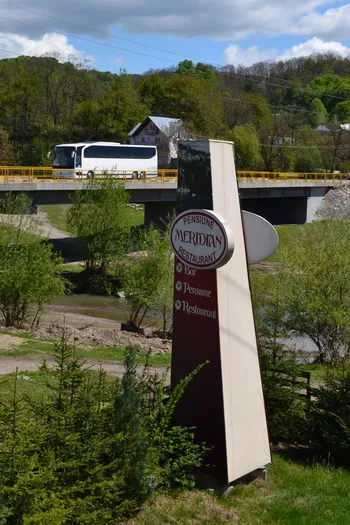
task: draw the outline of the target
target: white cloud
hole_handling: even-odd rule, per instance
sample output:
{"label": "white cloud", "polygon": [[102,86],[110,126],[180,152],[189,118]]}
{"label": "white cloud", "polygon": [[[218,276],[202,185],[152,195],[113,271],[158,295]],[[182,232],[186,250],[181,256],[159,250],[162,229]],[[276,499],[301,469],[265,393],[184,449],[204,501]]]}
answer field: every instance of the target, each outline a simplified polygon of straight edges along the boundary
{"label": "white cloud", "polygon": [[[14,54],[32,56],[40,56],[45,54],[52,55],[56,55],[59,60],[63,62],[68,60],[74,57],[79,60],[91,60],[91,57],[84,55],[72,45],[68,43],[66,36],[53,34],[44,34],[40,39],[31,39],[22,35],[7,33],[0,33],[0,58],[9,58]],[[5,49],[12,52],[11,54],[1,50]]]}
{"label": "white cloud", "polygon": [[333,41],[327,42],[319,38],[315,37],[307,41],[294,46],[290,49],[285,51],[280,55],[279,55],[278,59],[285,60],[298,57],[311,55],[317,53],[325,53],[329,52],[337,54],[343,57],[349,56],[350,52],[350,48],[337,41]]}
{"label": "white cloud", "polygon": [[279,51],[275,49],[261,49],[257,46],[250,47],[246,49],[236,45],[230,45],[223,51],[224,59],[226,64],[249,66],[257,62],[269,60],[286,60],[299,57],[312,55],[318,53],[325,53],[329,52],[337,54],[343,57],[350,55],[350,48],[337,41],[333,41],[327,42],[319,38],[314,37],[304,42],[285,50]]}
{"label": "white cloud", "polygon": [[[331,10],[328,8],[339,0],[253,0],[198,0],[179,0],[175,2],[168,0],[130,0],[126,2],[122,0],[85,0],[83,4],[69,0],[32,0],[26,10],[0,3],[0,31],[37,37],[49,32],[66,32],[80,34],[87,34],[96,38],[109,38],[96,32],[112,32],[113,26],[121,26],[132,34],[163,34],[189,38],[196,37],[204,37],[225,40],[236,40],[255,34],[277,35],[295,33],[319,37],[318,24],[321,20],[332,19],[331,32],[335,32],[337,27],[346,25],[345,17],[340,8]],[[327,28],[330,23],[320,23],[320,31],[327,38]],[[328,9],[325,14],[319,14],[318,9]],[[39,16],[40,12],[48,15],[53,18]],[[343,9],[349,9],[348,3]],[[306,29],[311,22],[310,30]],[[91,29],[86,30],[83,26]]]}
{"label": "white cloud", "polygon": [[329,9],[322,13],[312,13],[301,18],[297,23],[295,27],[292,31],[293,33],[303,35],[310,35],[325,36],[328,38],[349,39],[350,19],[350,3],[337,8]]}
{"label": "white cloud", "polygon": [[268,60],[272,58],[276,54],[276,50],[271,49],[263,50],[257,46],[253,46],[245,49],[237,45],[230,45],[223,52],[225,64],[242,65],[249,66],[255,63]]}
{"label": "white cloud", "polygon": [[[112,40],[111,33],[119,33],[115,26],[119,26],[134,34],[162,34],[187,38],[200,37],[235,42],[224,50],[224,62],[248,65],[269,59],[288,58],[320,52],[333,51],[345,56],[349,49],[340,42],[349,38],[350,3],[332,8],[340,0],[244,0],[191,0],[179,0],[175,2],[168,0],[127,0],[85,0],[83,6],[70,0],[30,0],[28,7],[22,2],[23,10],[0,2],[0,47],[19,54],[36,55],[59,52],[63,59],[73,55],[80,59],[85,57],[60,32],[86,36],[90,39],[110,42],[135,51],[145,51],[127,42]],[[272,49],[262,49],[256,45],[245,49],[237,44],[237,40],[252,36],[274,36],[283,34],[303,36],[307,41],[282,52]],[[121,64],[121,57],[116,57],[116,64]],[[0,57],[10,56],[0,51]],[[18,0],[9,0],[16,4]],[[83,48],[84,42],[79,47]]]}

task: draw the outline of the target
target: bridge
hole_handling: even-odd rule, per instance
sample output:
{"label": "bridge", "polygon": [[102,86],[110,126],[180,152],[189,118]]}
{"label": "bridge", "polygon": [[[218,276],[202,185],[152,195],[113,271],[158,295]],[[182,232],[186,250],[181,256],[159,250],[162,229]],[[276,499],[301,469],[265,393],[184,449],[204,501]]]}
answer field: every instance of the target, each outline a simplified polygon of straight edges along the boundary
{"label": "bridge", "polygon": [[[326,193],[332,188],[346,184],[348,180],[348,175],[343,173],[334,174],[326,173],[283,173],[238,171],[237,176],[242,206],[244,210],[258,213],[274,224],[299,223],[311,222]],[[73,191],[86,189],[88,181],[83,175],[77,178],[58,178],[55,171],[51,168],[25,167],[0,167],[0,194],[8,192],[21,193],[25,192],[32,197],[34,204],[66,204],[71,202],[69,197]],[[178,181],[178,175],[177,170],[158,170],[157,174],[142,173],[139,178],[133,178],[132,172],[120,172],[113,174],[119,182],[124,183],[131,196],[130,203],[141,203],[145,205],[145,222],[159,223],[160,219],[174,210]],[[95,177],[104,175],[96,172]]]}

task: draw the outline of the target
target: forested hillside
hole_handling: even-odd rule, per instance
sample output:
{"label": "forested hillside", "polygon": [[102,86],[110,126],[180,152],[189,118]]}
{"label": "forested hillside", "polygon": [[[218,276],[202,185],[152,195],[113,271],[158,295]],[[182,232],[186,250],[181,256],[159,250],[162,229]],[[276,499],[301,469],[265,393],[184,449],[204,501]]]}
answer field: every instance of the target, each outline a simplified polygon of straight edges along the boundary
{"label": "forested hillside", "polygon": [[[304,171],[321,170],[350,170],[350,132],[339,125],[350,122],[350,60],[330,55],[320,55],[282,62],[257,64],[249,68],[228,66],[218,69],[199,63],[195,65],[190,61],[183,61],[175,68],[148,72],[142,75],[116,74],[89,69],[79,64],[63,63],[52,57],[22,57],[0,61],[0,165],[47,165],[46,153],[57,143],[86,140],[101,140],[128,141],[128,132],[147,115],[156,115],[181,118],[195,136],[235,140],[237,161],[239,169],[290,170]],[[325,126],[324,131],[314,131],[317,126]]]}

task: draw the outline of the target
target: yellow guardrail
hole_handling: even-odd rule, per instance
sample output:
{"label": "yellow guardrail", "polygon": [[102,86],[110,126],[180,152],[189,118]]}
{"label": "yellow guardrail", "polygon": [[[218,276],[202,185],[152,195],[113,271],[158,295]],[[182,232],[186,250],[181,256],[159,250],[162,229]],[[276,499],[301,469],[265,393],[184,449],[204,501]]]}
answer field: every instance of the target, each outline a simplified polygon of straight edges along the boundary
{"label": "yellow guardrail", "polygon": [[[34,182],[43,181],[53,182],[57,183],[62,182],[78,182],[87,181],[92,178],[101,179],[106,177],[106,170],[94,170],[93,174],[87,174],[86,170],[74,170],[74,176],[71,169],[54,169],[50,167],[31,167],[7,166],[5,167],[0,167],[0,182],[26,182],[30,183]],[[108,170],[108,176],[114,177],[122,182],[132,181],[145,183],[150,182],[177,182],[178,170],[172,169],[161,169],[163,170],[138,172],[131,170]]]}
{"label": "yellow guardrail", "polygon": [[291,182],[327,182],[331,181],[338,182],[344,182],[350,179],[349,174],[345,173],[310,172],[280,172],[248,171],[237,171],[237,179],[242,182],[276,182],[274,183],[290,181]]}
{"label": "yellow guardrail", "polygon": [[22,180],[24,182],[31,182],[35,180],[42,179],[53,179],[53,172],[52,167],[33,167],[11,166],[0,166],[0,182],[17,182]]}
{"label": "yellow guardrail", "polygon": [[[87,181],[92,177],[82,170],[75,170],[76,176],[72,176],[72,170],[54,169],[51,167],[36,167],[4,166],[0,168],[0,183],[18,182],[29,183],[43,181],[58,183],[61,182],[78,182]],[[337,173],[315,172],[304,173],[286,172],[250,171],[237,171],[237,177],[239,182],[273,182],[277,184],[283,182],[334,182],[344,182],[350,179],[349,174],[345,173]],[[114,177],[122,182],[138,182],[142,183],[157,182],[176,182],[178,178],[178,170],[174,169],[161,169],[163,170],[137,172],[130,170],[126,171],[114,170],[108,172],[108,175]],[[106,171],[99,170],[95,170],[93,174],[93,178],[105,178]]]}

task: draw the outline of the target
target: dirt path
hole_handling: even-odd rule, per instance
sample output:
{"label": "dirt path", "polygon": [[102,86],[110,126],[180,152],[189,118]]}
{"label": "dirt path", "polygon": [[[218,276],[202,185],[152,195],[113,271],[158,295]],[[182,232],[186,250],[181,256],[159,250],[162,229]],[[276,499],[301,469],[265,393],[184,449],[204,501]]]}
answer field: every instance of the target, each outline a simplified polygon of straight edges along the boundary
{"label": "dirt path", "polygon": [[[69,340],[83,347],[91,345],[105,348],[110,347],[124,347],[138,345],[145,351],[154,354],[162,353],[171,351],[171,341],[120,331],[120,324],[114,321],[86,316],[73,313],[62,313],[48,310],[45,315],[39,330],[33,337],[43,340],[58,339],[62,336],[62,331],[64,326]],[[37,371],[44,359],[43,355],[16,356],[14,351],[14,355],[0,356],[0,376],[16,371]],[[124,369],[123,364],[119,361],[91,359],[86,359],[85,366],[97,371],[101,366],[108,374],[115,376],[122,376]],[[20,347],[24,339],[12,335],[0,334],[0,349],[10,350]],[[51,356],[45,357],[48,366],[54,362]],[[166,367],[153,367],[152,370],[165,371]],[[17,330],[13,330],[15,335]]]}
{"label": "dirt path", "polygon": [[50,239],[58,239],[67,238],[70,236],[69,233],[63,231],[56,228],[52,226],[48,219],[47,213],[42,211],[37,211],[37,214],[23,216],[12,214],[14,215],[0,214],[0,223],[4,223],[15,227],[19,227],[18,226],[21,220],[23,230],[37,234]]}
{"label": "dirt path", "polygon": [[38,225],[41,233],[44,237],[48,237],[50,239],[57,239],[66,238],[70,236],[68,233],[63,231],[56,228],[49,222],[47,213],[42,211],[38,210],[36,216],[35,214],[34,219]]}
{"label": "dirt path", "polygon": [[[43,363],[43,356],[24,356],[20,357],[10,356],[0,356],[0,376],[8,374],[16,371],[16,369],[23,372],[28,371],[38,371],[38,369]],[[124,369],[122,363],[117,361],[95,360],[86,360],[84,367],[94,370],[99,370],[101,366],[105,372],[110,375],[119,377],[123,375]],[[164,367],[153,367],[149,370],[156,372],[163,373],[167,369]],[[48,366],[52,365],[54,361],[53,358],[47,357],[46,362]],[[139,369],[143,369],[141,365]]]}

